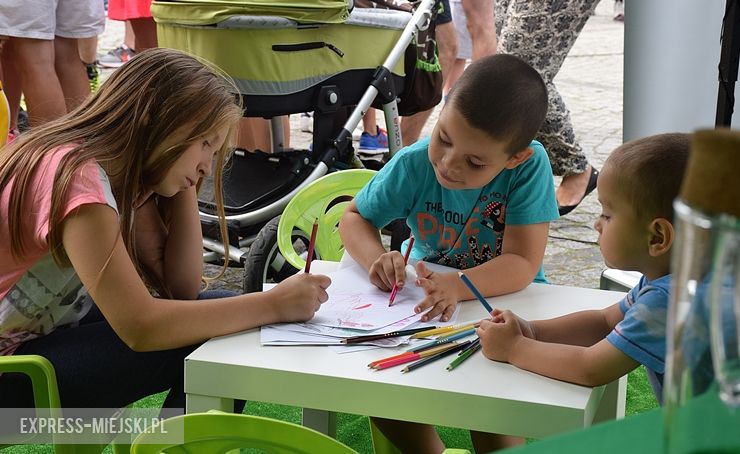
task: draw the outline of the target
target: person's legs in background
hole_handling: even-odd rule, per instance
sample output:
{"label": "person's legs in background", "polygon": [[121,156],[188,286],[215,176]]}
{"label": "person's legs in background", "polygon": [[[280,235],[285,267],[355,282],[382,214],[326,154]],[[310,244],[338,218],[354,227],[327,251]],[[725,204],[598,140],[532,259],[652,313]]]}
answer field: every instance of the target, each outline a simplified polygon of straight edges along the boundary
{"label": "person's legs in background", "polygon": [[466,19],[466,25],[472,44],[472,54],[470,58],[474,61],[484,56],[496,53],[497,44],[496,31],[494,27],[494,0],[461,0],[462,6]]}
{"label": "person's legs in background", "polygon": [[60,82],[65,99],[67,111],[74,110],[90,93],[90,83],[85,65],[80,55],[78,39],[93,39],[103,32],[105,24],[105,13],[102,2],[98,0],[59,0],[57,4],[55,38],[54,44],[55,52],[54,66]]}
{"label": "person's legs in background", "polygon": [[[445,13],[438,16],[436,26],[436,38],[443,81],[449,77],[448,73],[452,67],[457,54],[457,37],[450,12],[449,3],[443,0],[445,7]],[[429,109],[410,116],[406,116],[401,119],[401,130],[403,147],[414,143],[419,139],[421,132],[433,109]]]}
{"label": "person's legs in background", "polygon": [[99,70],[97,64],[97,50],[98,36],[83,38],[78,39],[78,50],[80,58],[85,66],[91,92],[96,91],[99,85]]}
{"label": "person's legs in background", "polygon": [[362,118],[363,130],[359,140],[359,149],[361,150],[388,151],[388,137],[386,131],[378,127],[376,115],[376,109],[371,107]]}
{"label": "person's legs in background", "polygon": [[60,82],[55,71],[55,48],[53,40],[48,40],[11,37],[13,50],[14,62],[18,71],[18,75],[21,81],[21,90],[24,95],[29,116],[30,125],[34,126],[42,124],[60,117],[66,113],[66,106],[62,89]]}
{"label": "person's legs in background", "polygon": [[66,111],[70,111],[77,107],[90,93],[90,86],[86,68],[79,55],[77,38],[65,38],[58,35],[54,41],[55,61],[54,65],[63,92],[66,107]]}
{"label": "person's legs in background", "polygon": [[450,3],[452,17],[457,39],[458,49],[456,56],[451,68],[447,73],[448,77],[444,79],[443,100],[446,101],[448,94],[464,70],[466,65],[467,60],[472,59],[472,46],[471,37],[467,25],[466,16],[464,12],[461,0],[451,0]]}
{"label": "person's legs in background", "polygon": [[567,214],[594,188],[598,172],[589,163],[575,136],[568,109],[553,82],[565,58],[599,0],[546,0],[545,5],[507,0],[497,0],[496,5],[496,29],[500,31],[498,52],[516,55],[529,63],[541,74],[547,86],[549,101],[549,106],[545,121],[536,138],[543,144],[549,155],[554,174],[564,176],[556,192],[561,215]]}
{"label": "person's legs in background", "polygon": [[106,68],[117,68],[130,59],[135,53],[135,36],[130,20],[125,21],[124,39],[122,44],[98,58],[99,65]]}
{"label": "person's legs in background", "polygon": [[[254,152],[255,151],[272,152],[271,128],[269,120],[261,118],[247,117],[243,117],[240,121],[237,136],[237,148]],[[290,147],[290,129],[289,116],[280,116],[283,129],[283,143],[281,148],[286,149]]]}
{"label": "person's legs in background", "polygon": [[22,95],[20,77],[14,59],[12,41],[6,37],[0,50],[0,76],[3,82],[3,90],[7,99],[9,107],[9,129],[8,142],[12,141],[19,133],[19,121],[20,103]]}
{"label": "person's legs in background", "polygon": [[140,52],[146,49],[157,47],[158,44],[156,30],[156,24],[152,17],[143,17],[139,18],[136,18],[129,20],[135,37],[135,52]]}

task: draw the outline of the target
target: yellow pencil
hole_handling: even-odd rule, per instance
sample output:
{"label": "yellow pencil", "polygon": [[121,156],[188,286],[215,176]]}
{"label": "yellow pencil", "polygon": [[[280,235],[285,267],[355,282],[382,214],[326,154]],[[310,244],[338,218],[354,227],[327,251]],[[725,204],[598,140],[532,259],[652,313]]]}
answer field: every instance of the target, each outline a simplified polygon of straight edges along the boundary
{"label": "yellow pencil", "polygon": [[452,325],[444,327],[434,328],[424,331],[418,332],[411,336],[413,338],[419,338],[437,335],[439,334],[448,333],[451,331],[457,330],[461,328],[469,328],[476,324],[480,322],[466,322],[462,324]]}
{"label": "yellow pencil", "polygon": [[451,331],[446,332],[438,336],[437,339],[443,339],[452,336],[461,332],[469,330],[472,328],[476,328],[481,324],[479,323],[472,323],[474,324],[470,324],[462,326]]}

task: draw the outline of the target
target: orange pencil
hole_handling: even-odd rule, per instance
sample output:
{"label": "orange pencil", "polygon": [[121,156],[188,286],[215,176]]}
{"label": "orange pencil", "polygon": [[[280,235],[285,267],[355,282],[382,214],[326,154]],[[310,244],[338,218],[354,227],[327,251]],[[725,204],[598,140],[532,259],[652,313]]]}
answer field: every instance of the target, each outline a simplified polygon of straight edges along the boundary
{"label": "orange pencil", "polygon": [[313,224],[312,230],[310,238],[307,252],[307,256],[305,268],[305,273],[310,273],[310,267],[314,252],[316,238],[318,227],[318,218],[316,218]]}
{"label": "orange pencil", "polygon": [[[409,240],[406,251],[404,257],[404,267],[407,263],[414,243],[414,236],[412,235]],[[391,292],[388,307],[392,306],[397,293],[399,289],[395,282]]]}
{"label": "orange pencil", "polygon": [[406,355],[398,355],[375,364],[371,368],[378,370],[382,370],[402,364],[415,361],[419,359],[428,357],[455,347],[459,344],[454,342],[452,343],[443,345],[420,352],[414,353],[410,352]]}

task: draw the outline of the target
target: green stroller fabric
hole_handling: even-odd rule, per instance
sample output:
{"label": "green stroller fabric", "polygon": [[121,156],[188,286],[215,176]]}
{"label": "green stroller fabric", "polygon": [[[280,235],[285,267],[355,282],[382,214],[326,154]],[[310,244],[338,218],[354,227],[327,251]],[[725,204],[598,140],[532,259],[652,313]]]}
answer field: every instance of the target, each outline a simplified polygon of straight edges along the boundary
{"label": "green stroller fabric", "polygon": [[[181,0],[176,3],[158,0],[153,3],[152,12],[158,24],[157,31],[160,46],[178,49],[206,59],[224,70],[235,82],[242,95],[283,95],[301,92],[343,72],[357,70],[366,70],[369,76],[386,58],[399,39],[411,14],[403,12],[355,8],[345,22],[306,26],[286,17],[260,16],[250,10],[248,15],[222,16],[218,25],[191,25],[195,22],[203,20],[201,6],[219,2],[211,0]],[[392,71],[398,76],[405,76],[402,59]],[[174,10],[174,4],[182,5],[181,9]]]}
{"label": "green stroller fabric", "polygon": [[173,23],[191,25],[205,25],[218,23],[229,17],[236,15],[248,15],[279,16],[302,23],[341,23],[349,17],[348,0],[291,0],[278,2],[273,0],[160,0],[153,2],[151,8],[152,15],[158,23]]}

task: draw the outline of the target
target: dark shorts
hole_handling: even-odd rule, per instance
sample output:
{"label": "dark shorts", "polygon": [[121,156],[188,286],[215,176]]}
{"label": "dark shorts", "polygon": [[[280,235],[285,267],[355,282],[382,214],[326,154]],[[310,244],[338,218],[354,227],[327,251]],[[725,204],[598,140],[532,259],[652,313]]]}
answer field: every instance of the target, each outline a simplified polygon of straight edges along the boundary
{"label": "dark shorts", "polygon": [[437,7],[438,9],[441,3],[442,11],[438,13],[435,23],[438,25],[452,22],[451,8],[450,7],[449,0],[438,0],[435,4],[436,9]]}

